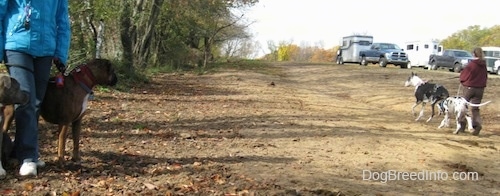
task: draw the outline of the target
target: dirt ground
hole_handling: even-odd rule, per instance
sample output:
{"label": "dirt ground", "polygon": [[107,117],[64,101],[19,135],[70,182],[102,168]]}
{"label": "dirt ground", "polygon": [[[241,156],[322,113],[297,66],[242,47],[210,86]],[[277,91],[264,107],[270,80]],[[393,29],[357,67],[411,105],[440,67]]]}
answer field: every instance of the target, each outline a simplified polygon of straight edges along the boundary
{"label": "dirt ground", "polygon": [[[404,87],[404,82],[413,70],[423,78],[443,85],[455,96],[458,86],[458,74],[443,70],[431,71],[418,68],[400,69],[390,65],[386,69],[375,66],[279,63],[265,70],[227,70],[202,75],[190,74],[160,74],[149,84],[135,88],[129,92],[97,92],[95,101],[90,102],[89,112],[84,121],[81,144],[82,158],[81,166],[68,161],[63,169],[55,164],[57,136],[54,125],[41,123],[41,155],[48,165],[40,169],[38,177],[29,179],[16,176],[17,168],[9,168],[7,178],[0,183],[0,195],[391,195],[500,195],[500,110],[500,77],[491,74],[483,101],[492,100],[491,104],[481,108],[484,128],[479,137],[466,133],[454,135],[454,120],[449,128],[437,129],[443,116],[438,116],[428,123],[423,120],[416,122],[410,110],[415,100],[413,87]],[[67,144],[67,153],[71,152],[71,139]],[[431,112],[427,106],[425,116]]]}

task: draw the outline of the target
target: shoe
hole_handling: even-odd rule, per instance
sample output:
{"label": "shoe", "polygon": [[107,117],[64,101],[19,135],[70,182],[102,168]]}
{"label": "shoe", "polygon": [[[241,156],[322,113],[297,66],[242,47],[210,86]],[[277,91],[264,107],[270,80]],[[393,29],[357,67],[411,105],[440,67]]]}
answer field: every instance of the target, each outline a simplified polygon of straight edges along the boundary
{"label": "shoe", "polygon": [[478,136],[480,131],[481,131],[482,127],[481,125],[478,125],[473,127],[474,128],[474,132],[473,130],[472,135],[477,136]]}
{"label": "shoe", "polygon": [[31,159],[25,159],[23,162],[19,171],[19,174],[22,176],[26,176],[31,175],[36,176],[37,174],[37,163],[32,161]]}
{"label": "shoe", "polygon": [[45,167],[46,165],[46,163],[44,161],[40,160],[39,159],[36,163],[35,161],[37,168]]}

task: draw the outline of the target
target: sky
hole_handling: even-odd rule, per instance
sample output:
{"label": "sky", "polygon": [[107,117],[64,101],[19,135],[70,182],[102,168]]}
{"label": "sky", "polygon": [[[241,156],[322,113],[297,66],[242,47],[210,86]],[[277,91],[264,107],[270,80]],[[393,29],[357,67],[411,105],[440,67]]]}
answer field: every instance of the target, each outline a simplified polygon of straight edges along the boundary
{"label": "sky", "polygon": [[435,39],[444,39],[454,33],[473,25],[477,25],[488,28],[495,25],[500,25],[499,4],[497,0],[476,0],[470,1],[446,0],[315,0],[260,0],[260,2],[249,10],[245,15],[249,20],[254,22],[250,27],[250,31],[266,53],[268,41],[272,40],[277,44],[282,41],[299,45],[319,46],[328,49],[338,45],[342,37],[354,34],[365,34],[374,36],[374,42],[386,42],[395,43],[401,46],[408,41],[413,41]]}

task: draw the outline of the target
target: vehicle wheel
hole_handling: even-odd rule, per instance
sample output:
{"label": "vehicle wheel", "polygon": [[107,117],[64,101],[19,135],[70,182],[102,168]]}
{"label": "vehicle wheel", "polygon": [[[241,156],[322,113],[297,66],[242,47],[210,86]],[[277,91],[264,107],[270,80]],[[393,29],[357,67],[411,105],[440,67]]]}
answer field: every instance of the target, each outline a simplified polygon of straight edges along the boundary
{"label": "vehicle wheel", "polygon": [[360,65],[367,66],[368,62],[366,61],[366,57],[363,56],[361,60]]}
{"label": "vehicle wheel", "polygon": [[455,63],[453,70],[454,72],[459,73],[461,70],[461,64],[457,63]]}
{"label": "vehicle wheel", "polygon": [[387,60],[383,57],[382,56],[379,60],[379,66],[382,67],[386,67],[387,65]]}
{"label": "vehicle wheel", "polygon": [[411,66],[408,62],[408,64],[400,64],[400,68],[403,69],[411,68]]}
{"label": "vehicle wheel", "polygon": [[437,70],[438,66],[437,68],[437,65],[435,61],[431,61],[430,65],[430,69],[433,70]]}

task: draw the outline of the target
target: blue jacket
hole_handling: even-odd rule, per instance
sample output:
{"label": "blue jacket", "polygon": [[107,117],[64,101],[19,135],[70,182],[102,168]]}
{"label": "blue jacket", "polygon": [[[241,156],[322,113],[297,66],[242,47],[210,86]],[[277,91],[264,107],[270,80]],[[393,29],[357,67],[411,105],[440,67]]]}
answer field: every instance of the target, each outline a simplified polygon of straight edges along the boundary
{"label": "blue jacket", "polygon": [[[11,50],[26,53],[36,57],[43,57],[50,56],[58,58],[62,63],[66,64],[67,62],[71,37],[70,28],[70,23],[68,9],[68,0],[0,0],[0,63],[4,58],[4,50]],[[25,25],[28,20],[30,25]]]}

